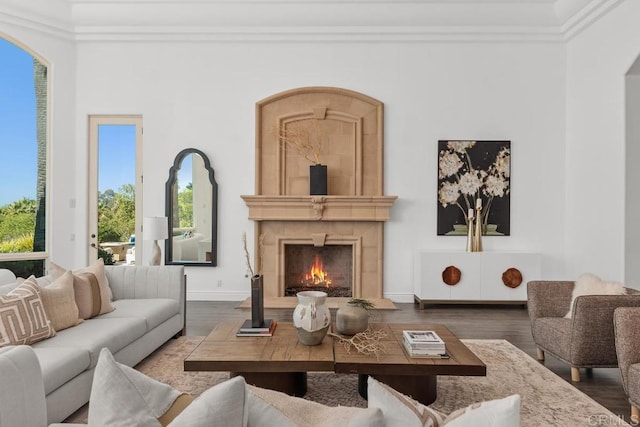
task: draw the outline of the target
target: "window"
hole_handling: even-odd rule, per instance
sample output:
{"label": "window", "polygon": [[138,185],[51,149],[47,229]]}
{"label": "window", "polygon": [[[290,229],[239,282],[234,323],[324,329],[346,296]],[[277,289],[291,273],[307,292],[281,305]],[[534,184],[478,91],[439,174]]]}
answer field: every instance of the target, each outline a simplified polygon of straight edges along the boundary
{"label": "window", "polygon": [[7,40],[0,38],[0,151],[2,155],[2,166],[0,170],[0,241],[0,268],[9,268],[18,276],[26,277],[31,274],[42,275],[47,254],[47,122],[48,113],[47,102],[47,66],[28,52]]}

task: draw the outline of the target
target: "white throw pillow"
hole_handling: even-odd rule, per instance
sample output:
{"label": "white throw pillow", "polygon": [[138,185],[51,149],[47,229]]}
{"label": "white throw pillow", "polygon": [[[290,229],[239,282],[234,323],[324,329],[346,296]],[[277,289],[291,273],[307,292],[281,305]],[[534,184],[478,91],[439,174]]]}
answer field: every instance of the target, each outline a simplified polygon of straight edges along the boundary
{"label": "white throw pillow", "polygon": [[385,427],[438,427],[444,425],[443,416],[438,412],[410,398],[388,386],[376,380],[371,375],[368,379],[368,408],[379,408],[383,414]]}
{"label": "white throw pillow", "polygon": [[446,418],[444,425],[448,427],[466,427],[470,426],[477,427],[516,427],[520,426],[520,414],[521,396],[516,394],[511,396],[501,399],[476,403],[462,409],[455,411]]}
{"label": "white throw pillow", "polygon": [[332,427],[336,426],[347,427],[383,427],[383,413],[377,408],[331,407],[300,398],[290,396],[280,392],[256,387],[248,386],[249,391],[248,406],[248,427]]}
{"label": "white throw pillow", "polygon": [[247,427],[248,419],[247,388],[243,377],[238,376],[208,389],[195,400],[170,423],[168,427]]}
{"label": "white throw pillow", "polygon": [[579,296],[588,295],[626,295],[626,290],[622,284],[615,282],[606,282],[596,275],[589,273],[585,273],[578,277],[573,288],[569,312],[563,317],[567,318],[571,318],[575,299]]}
{"label": "white throw pillow", "polygon": [[368,407],[376,407],[382,410],[384,417],[384,427],[440,427],[444,426],[457,427],[463,426],[484,427],[518,427],[520,423],[520,407],[521,399],[519,395],[513,395],[502,399],[476,403],[465,408],[455,411],[445,418],[441,413],[410,398],[369,376],[368,383]]}
{"label": "white throw pillow", "polygon": [[116,362],[109,350],[104,347],[100,353],[99,359],[95,369],[89,404],[88,419],[88,424],[93,427],[108,426],[134,426],[143,427],[150,426],[157,427],[162,425],[158,420],[171,406],[182,393],[165,384],[150,378],[131,367]]}

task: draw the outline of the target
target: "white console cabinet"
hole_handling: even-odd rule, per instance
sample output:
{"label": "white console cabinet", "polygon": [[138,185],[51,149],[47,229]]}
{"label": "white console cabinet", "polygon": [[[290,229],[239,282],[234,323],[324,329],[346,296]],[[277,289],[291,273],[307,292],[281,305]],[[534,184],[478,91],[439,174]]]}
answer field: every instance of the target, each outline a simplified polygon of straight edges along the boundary
{"label": "white console cabinet", "polygon": [[[482,252],[438,251],[419,250],[415,252],[414,295],[422,310],[427,303],[527,303],[526,282],[541,279],[541,257],[539,253],[525,252],[502,252],[486,251]],[[453,281],[449,275],[448,282],[454,282],[459,279],[456,284],[446,284],[443,272],[450,266],[454,267]],[[506,286],[504,279],[512,286],[516,285],[507,279],[514,276],[518,279],[522,277],[521,283],[515,287]],[[504,273],[510,269],[509,273],[503,278]]]}

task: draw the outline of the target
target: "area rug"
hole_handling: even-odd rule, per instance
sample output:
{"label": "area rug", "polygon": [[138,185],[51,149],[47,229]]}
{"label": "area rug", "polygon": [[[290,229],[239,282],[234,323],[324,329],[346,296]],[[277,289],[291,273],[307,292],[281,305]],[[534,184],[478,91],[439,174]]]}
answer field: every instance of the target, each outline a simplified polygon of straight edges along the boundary
{"label": "area rug", "polygon": [[[438,399],[430,406],[447,414],[459,408],[481,401],[502,398],[516,393],[522,396],[521,418],[523,427],[536,427],[594,425],[594,420],[605,420],[615,421],[617,425],[628,425],[604,407],[544,367],[528,355],[505,340],[462,340],[487,366],[487,377],[438,376]],[[193,395],[198,395],[208,388],[227,379],[227,372],[183,372],[183,360],[203,338],[199,337],[182,337],[170,341],[139,364],[136,368],[154,378]],[[367,403],[357,392],[357,375],[322,373],[309,373],[308,378],[308,392],[304,398],[331,406],[351,406],[366,407]],[[73,415],[68,422],[86,422],[86,408]]]}

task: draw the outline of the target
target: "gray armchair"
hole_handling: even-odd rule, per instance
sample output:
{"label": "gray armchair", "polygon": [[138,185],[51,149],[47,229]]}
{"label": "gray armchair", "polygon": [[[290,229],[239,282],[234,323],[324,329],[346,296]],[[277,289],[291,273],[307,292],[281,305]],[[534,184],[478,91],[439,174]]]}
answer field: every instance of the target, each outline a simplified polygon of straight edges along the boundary
{"label": "gray armchair", "polygon": [[586,295],[577,297],[574,302],[572,318],[564,318],[570,308],[574,281],[532,281],[527,284],[528,308],[534,342],[538,348],[537,359],[543,362],[546,352],[570,365],[572,381],[580,381],[580,368],[609,367],[618,367],[615,347],[613,317],[614,310],[619,307],[640,307],[640,292],[627,288],[627,295]]}
{"label": "gray armchair", "polygon": [[615,346],[624,389],[629,399],[631,406],[631,421],[637,423],[640,419],[640,327],[640,308],[626,308],[617,308],[614,313]]}

